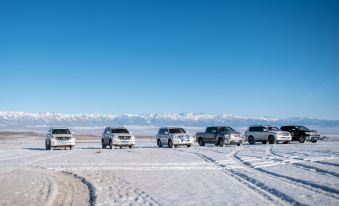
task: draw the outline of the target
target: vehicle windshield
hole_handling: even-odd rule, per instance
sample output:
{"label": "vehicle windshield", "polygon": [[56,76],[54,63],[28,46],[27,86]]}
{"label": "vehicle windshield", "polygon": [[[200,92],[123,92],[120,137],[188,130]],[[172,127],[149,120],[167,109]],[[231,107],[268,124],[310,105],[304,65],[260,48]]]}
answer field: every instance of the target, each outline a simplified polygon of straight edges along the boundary
{"label": "vehicle windshield", "polygon": [[234,132],[235,130],[233,128],[229,127],[222,127],[218,130],[222,133],[225,132]]}
{"label": "vehicle windshield", "polygon": [[130,132],[126,129],[120,128],[122,129],[112,129],[112,133],[128,133]]}
{"label": "vehicle windshield", "polygon": [[71,134],[71,131],[70,133],[69,129],[53,129],[52,134]]}
{"label": "vehicle windshield", "polygon": [[182,128],[170,128],[169,131],[170,134],[185,133],[187,132]]}
{"label": "vehicle windshield", "polygon": [[298,126],[298,128],[297,126],[298,130],[303,131],[309,131],[309,129],[303,126]]}
{"label": "vehicle windshield", "polygon": [[268,127],[266,128],[270,131],[280,131],[280,129],[276,127]]}

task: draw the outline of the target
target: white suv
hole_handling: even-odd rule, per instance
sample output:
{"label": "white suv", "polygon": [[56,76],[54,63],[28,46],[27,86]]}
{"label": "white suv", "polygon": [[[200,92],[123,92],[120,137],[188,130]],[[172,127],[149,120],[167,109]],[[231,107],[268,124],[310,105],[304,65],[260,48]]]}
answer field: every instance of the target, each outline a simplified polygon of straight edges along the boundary
{"label": "white suv", "polygon": [[261,142],[265,145],[268,141],[271,144],[282,142],[285,144],[289,143],[293,139],[292,138],[289,132],[281,131],[279,128],[270,126],[254,125],[256,126],[250,126],[246,132],[245,131],[245,136],[249,143],[251,144],[255,144],[255,142]]}
{"label": "white suv", "polygon": [[157,135],[156,136],[157,144],[159,147],[163,147],[163,145],[168,145],[169,148],[177,147],[179,145],[187,145],[187,147],[190,147],[194,142],[194,138],[187,132],[182,128],[174,127],[163,127],[165,128],[160,128]]}
{"label": "white suv", "polygon": [[110,127],[106,127],[102,134],[102,138],[101,142],[102,144],[102,148],[105,149],[106,149],[108,145],[111,150],[114,147],[112,146],[117,146],[121,148],[124,147],[129,147],[130,149],[134,148],[135,142],[135,138],[126,128],[122,127],[118,127],[114,128]]}
{"label": "white suv", "polygon": [[74,148],[75,144],[75,139],[73,136],[73,135],[68,128],[63,128],[59,127],[61,128],[50,128],[46,136],[45,142],[46,150],[50,150],[56,147],[64,147],[65,149],[68,148],[71,150]]}

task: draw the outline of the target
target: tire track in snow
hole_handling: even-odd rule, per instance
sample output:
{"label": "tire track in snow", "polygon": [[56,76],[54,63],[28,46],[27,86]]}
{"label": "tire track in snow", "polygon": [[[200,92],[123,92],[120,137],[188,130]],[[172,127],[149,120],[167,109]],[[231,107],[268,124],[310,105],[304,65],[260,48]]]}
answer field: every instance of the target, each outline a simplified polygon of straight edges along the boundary
{"label": "tire track in snow", "polygon": [[[273,152],[273,146],[271,146],[269,150],[269,156],[275,156],[276,159],[272,159],[270,160],[275,160],[281,162],[281,163],[285,163],[307,171],[317,173],[315,174],[329,175],[338,178],[339,176],[339,174],[335,172],[328,171],[314,166],[306,165],[305,165],[300,162],[310,161],[312,160],[310,160],[299,158],[294,158],[278,155],[277,156],[275,152]],[[279,159],[279,158],[283,158],[284,159]]]}
{"label": "tire track in snow", "polygon": [[[328,165],[332,166],[339,167],[339,164],[335,163],[327,162],[322,162],[325,160],[327,159],[321,159],[317,160],[317,158],[309,158],[305,159],[301,158],[296,158],[298,157],[293,158],[290,156],[286,156],[279,154],[278,153],[273,151],[274,150],[271,150],[272,154],[274,154],[276,156],[284,158],[294,159],[299,160],[310,161],[320,164]],[[302,154],[308,156],[306,153],[297,152],[300,154]],[[288,154],[290,153],[285,153]],[[296,153],[295,151],[294,153]],[[331,159],[333,159],[332,157]],[[335,159],[337,159],[336,157]]]}
{"label": "tire track in snow", "polygon": [[143,205],[154,206],[161,205],[155,199],[143,191],[137,188],[123,178],[117,176],[114,172],[107,170],[98,170],[91,174],[89,179],[87,178],[95,188],[96,196],[96,200],[95,204],[98,205]]}
{"label": "tire track in snow", "polygon": [[266,170],[262,168],[256,167],[252,167],[250,163],[243,160],[238,156],[234,153],[234,157],[249,168],[256,170],[260,172],[287,183],[296,185],[312,191],[332,198],[339,199],[339,190],[329,187],[315,183],[309,182],[305,180],[300,179],[296,179],[296,178],[280,174]]}
{"label": "tire track in snow", "polygon": [[[316,193],[324,195],[335,199],[339,199],[339,190],[329,187],[310,182],[303,180],[294,178],[289,176],[283,175],[273,172],[260,168],[251,167],[251,165],[247,162],[241,159],[237,154],[240,150],[237,150],[237,151],[233,153],[233,157],[240,162],[245,166],[247,166],[247,168],[256,170],[273,178],[282,182],[298,186]],[[228,155],[230,155],[230,153],[220,152],[222,151],[216,151],[212,149],[213,150],[207,150],[209,151],[223,154]]]}
{"label": "tire track in snow", "polygon": [[[202,159],[210,164],[214,165],[216,167],[221,168],[223,173],[228,175],[235,179],[237,182],[243,185],[249,189],[251,191],[269,201],[274,203],[276,205],[284,205],[287,203],[293,205],[299,205],[303,206],[306,204],[303,204],[297,201],[293,198],[276,189],[269,186],[249,176],[242,172],[237,171],[224,165],[219,163],[219,162],[212,158],[206,155],[194,152],[185,151],[181,150],[178,150],[178,151],[190,153],[195,155]],[[238,150],[234,150],[236,151],[231,152],[231,154],[235,152]],[[212,150],[207,150],[210,151]]]}

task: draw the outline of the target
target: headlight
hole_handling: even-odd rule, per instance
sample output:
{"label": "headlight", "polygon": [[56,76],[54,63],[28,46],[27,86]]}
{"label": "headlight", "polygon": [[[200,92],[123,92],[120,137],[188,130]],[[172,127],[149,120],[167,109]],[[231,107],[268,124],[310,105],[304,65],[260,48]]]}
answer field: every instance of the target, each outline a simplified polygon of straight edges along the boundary
{"label": "headlight", "polygon": [[305,132],[306,135],[310,135],[312,133],[308,132]]}

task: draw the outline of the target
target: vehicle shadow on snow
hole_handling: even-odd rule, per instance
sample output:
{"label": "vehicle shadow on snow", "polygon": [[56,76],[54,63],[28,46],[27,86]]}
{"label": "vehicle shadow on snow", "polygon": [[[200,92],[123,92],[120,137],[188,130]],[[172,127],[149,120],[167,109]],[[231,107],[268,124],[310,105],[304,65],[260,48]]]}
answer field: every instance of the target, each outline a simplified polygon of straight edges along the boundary
{"label": "vehicle shadow on snow", "polygon": [[24,149],[35,151],[44,151],[47,149],[43,148],[26,148]]}

